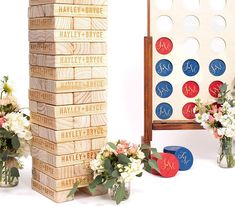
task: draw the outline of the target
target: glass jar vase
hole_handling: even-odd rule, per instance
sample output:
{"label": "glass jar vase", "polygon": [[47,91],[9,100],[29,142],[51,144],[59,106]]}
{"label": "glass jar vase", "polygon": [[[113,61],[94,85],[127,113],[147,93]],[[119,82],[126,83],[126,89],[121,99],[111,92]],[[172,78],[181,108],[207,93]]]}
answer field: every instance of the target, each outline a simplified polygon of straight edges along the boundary
{"label": "glass jar vase", "polygon": [[123,201],[128,199],[130,195],[130,191],[131,187],[130,181],[129,183],[115,183],[112,188],[109,189],[108,192],[109,195],[112,200],[116,200],[117,202],[117,193],[121,186],[122,187],[123,185],[124,191],[124,196],[122,200]]}
{"label": "glass jar vase", "polygon": [[235,143],[233,139],[234,138],[224,136],[224,137],[220,139],[220,143],[218,155],[217,160],[218,165],[222,168],[233,168],[235,165]]}

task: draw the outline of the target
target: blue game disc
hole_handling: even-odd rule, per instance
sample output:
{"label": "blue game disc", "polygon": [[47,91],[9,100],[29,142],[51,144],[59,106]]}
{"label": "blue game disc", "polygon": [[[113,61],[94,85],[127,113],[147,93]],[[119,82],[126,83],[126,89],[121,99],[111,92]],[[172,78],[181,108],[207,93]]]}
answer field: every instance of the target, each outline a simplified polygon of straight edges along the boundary
{"label": "blue game disc", "polygon": [[226,65],[224,61],[220,59],[216,59],[212,61],[209,66],[209,70],[211,74],[215,76],[219,76],[223,75],[226,70]]}
{"label": "blue game disc", "polygon": [[179,146],[167,146],[169,147],[165,147],[164,150],[165,153],[170,153],[175,155],[179,161],[180,165],[180,170],[183,171],[189,170],[192,167],[193,163],[193,156],[191,152],[187,148]]}
{"label": "blue game disc", "polygon": [[173,112],[173,109],[171,105],[167,103],[162,103],[160,104],[156,107],[156,111],[155,111],[158,118],[164,120],[168,119],[172,116]]}
{"label": "blue game disc", "polygon": [[164,98],[169,98],[167,97],[171,96],[172,92],[173,92],[173,88],[171,84],[172,83],[170,83],[167,81],[162,81],[158,83],[156,87],[156,93],[159,97]]}
{"label": "blue game disc", "polygon": [[163,77],[169,76],[172,73],[173,69],[173,65],[170,61],[166,59],[161,59],[163,60],[158,61],[155,68],[158,75],[159,75]]}
{"label": "blue game disc", "polygon": [[190,77],[193,76],[197,75],[197,73],[198,73],[200,69],[200,65],[199,64],[196,60],[192,59],[187,59],[189,60],[185,61],[182,68],[185,75],[190,76]]}

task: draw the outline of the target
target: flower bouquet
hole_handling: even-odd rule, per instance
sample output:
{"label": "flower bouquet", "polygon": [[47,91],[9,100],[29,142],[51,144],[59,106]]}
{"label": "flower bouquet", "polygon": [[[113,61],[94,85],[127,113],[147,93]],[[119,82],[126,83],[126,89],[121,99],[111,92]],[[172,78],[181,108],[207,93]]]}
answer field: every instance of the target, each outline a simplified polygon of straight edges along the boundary
{"label": "flower bouquet", "polygon": [[32,137],[31,133],[29,129],[29,117],[21,112],[17,103],[16,98],[12,94],[12,89],[9,85],[8,81],[8,77],[5,76],[1,82],[0,89],[0,186],[5,187],[14,186],[18,184],[18,179],[20,175],[19,173],[19,169],[22,169],[22,164],[20,161],[20,157],[27,156],[30,151],[30,147],[29,142]]}
{"label": "flower bouquet", "polygon": [[[151,152],[157,158],[161,158],[156,149],[145,145],[140,146],[128,142],[124,140],[120,140],[116,142],[110,142],[105,145],[97,155],[96,159],[92,160],[90,164],[91,168],[94,173],[94,180],[89,186],[90,191],[93,192],[96,190],[96,187],[102,185],[108,190],[111,197],[118,204],[122,201],[128,198],[130,193],[130,184],[131,180],[135,177],[141,177],[144,170],[150,172],[152,168],[158,171],[158,167],[155,161],[148,158]],[[69,195],[73,195],[77,190],[78,184],[75,184]]]}
{"label": "flower bouquet", "polygon": [[222,167],[226,167],[230,168],[235,166],[234,149],[234,142],[233,138],[235,137],[235,105],[234,92],[230,92],[227,85],[223,84],[220,88],[219,95],[215,102],[205,104],[199,99],[196,100],[196,104],[195,111],[196,121],[202,125],[206,129],[210,131],[214,136],[216,138],[220,140],[220,149],[219,154],[217,160],[218,164]]}

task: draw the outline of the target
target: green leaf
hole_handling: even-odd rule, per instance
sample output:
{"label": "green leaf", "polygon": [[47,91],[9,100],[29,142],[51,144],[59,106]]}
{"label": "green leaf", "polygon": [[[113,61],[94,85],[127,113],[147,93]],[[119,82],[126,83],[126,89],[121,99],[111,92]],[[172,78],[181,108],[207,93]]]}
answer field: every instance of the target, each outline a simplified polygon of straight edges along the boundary
{"label": "green leaf", "polygon": [[96,186],[102,184],[103,183],[103,179],[101,175],[99,175],[93,180],[94,181],[89,184],[89,189],[91,193],[94,193],[96,189]]}
{"label": "green leaf", "polygon": [[116,178],[112,178],[114,179],[107,180],[107,181],[104,186],[105,186],[106,189],[112,188],[113,186],[116,182]]}
{"label": "green leaf", "polygon": [[126,155],[122,154],[118,154],[118,162],[121,164],[127,164],[132,162],[130,160]]}
{"label": "green leaf", "polygon": [[138,177],[142,177],[143,173],[139,173],[141,174],[135,175]]}
{"label": "green leaf", "polygon": [[112,173],[112,177],[116,178],[120,176],[120,172],[119,174],[118,170],[114,170]]}
{"label": "green leaf", "polygon": [[149,173],[151,173],[151,169],[152,169],[147,161],[146,163],[145,161],[144,166],[144,170],[148,172]]}
{"label": "green leaf", "polygon": [[75,184],[74,182],[73,188],[72,188],[67,196],[67,198],[70,197],[74,197],[74,196],[77,191],[79,184],[78,180]]}
{"label": "green leaf", "polygon": [[20,144],[19,140],[17,136],[13,136],[11,140],[12,145],[15,150],[19,149],[20,145]]}
{"label": "green leaf", "polygon": [[158,159],[162,159],[161,155],[158,153],[156,148],[151,148],[151,151],[154,157],[156,157]]}
{"label": "green leaf", "polygon": [[123,182],[122,185],[121,183],[117,189],[116,196],[115,194],[116,203],[117,205],[121,203],[121,200],[122,202],[125,198],[125,188]]}
{"label": "green leaf", "polygon": [[221,93],[225,93],[227,91],[228,85],[226,84],[224,84],[220,86],[220,91]]}
{"label": "green leaf", "polygon": [[11,177],[16,177],[16,178],[20,177],[19,171],[16,167],[12,167],[14,168],[11,168],[10,173]]}
{"label": "green leaf", "polygon": [[149,166],[153,169],[155,169],[158,173],[159,171],[159,169],[157,164],[155,160],[149,159],[148,162]]}
{"label": "green leaf", "polygon": [[111,174],[113,171],[113,169],[110,159],[106,158],[104,161],[104,168],[107,173],[108,171],[108,174]]}
{"label": "green leaf", "polygon": [[113,143],[111,142],[106,143],[114,150],[116,151],[117,150],[117,146]]}
{"label": "green leaf", "polygon": [[2,161],[7,161],[8,156],[8,152],[6,151],[5,150],[2,154],[2,158],[1,156]]}
{"label": "green leaf", "polygon": [[150,154],[150,150],[143,150],[142,152],[144,153],[145,157],[145,158],[149,158]]}
{"label": "green leaf", "polygon": [[141,144],[141,150],[146,150],[150,149],[150,146],[148,145],[143,144],[142,146]]}

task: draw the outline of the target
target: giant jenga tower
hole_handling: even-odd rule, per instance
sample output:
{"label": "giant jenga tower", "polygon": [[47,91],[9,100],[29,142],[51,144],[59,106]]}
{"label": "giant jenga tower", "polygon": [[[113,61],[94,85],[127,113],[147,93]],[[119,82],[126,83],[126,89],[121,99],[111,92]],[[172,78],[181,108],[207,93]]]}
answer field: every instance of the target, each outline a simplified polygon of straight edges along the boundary
{"label": "giant jenga tower", "polygon": [[106,125],[106,106],[107,62],[106,57],[107,49],[106,40],[107,18],[107,0],[30,0],[29,17],[30,67],[30,88],[29,93],[31,117],[31,126],[33,134],[32,154],[33,160],[33,174],[32,185],[33,189],[53,200],[57,202],[63,202],[68,200],[67,195],[75,182],[79,182],[79,187],[86,187],[91,182],[92,178],[91,170],[89,168],[89,163],[91,159],[95,158],[96,154],[105,143],[107,130]]}

